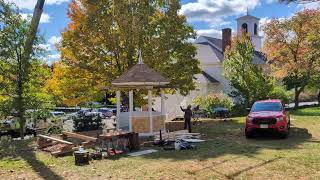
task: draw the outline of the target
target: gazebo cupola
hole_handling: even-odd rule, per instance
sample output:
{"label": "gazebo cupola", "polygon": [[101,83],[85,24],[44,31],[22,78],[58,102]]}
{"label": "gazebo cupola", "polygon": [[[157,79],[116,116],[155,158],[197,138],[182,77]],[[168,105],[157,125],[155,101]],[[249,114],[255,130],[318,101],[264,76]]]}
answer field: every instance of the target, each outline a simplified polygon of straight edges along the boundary
{"label": "gazebo cupola", "polygon": [[[165,129],[165,123],[166,117],[164,103],[164,95],[165,94],[161,93],[161,112],[152,112],[152,88],[160,88],[170,83],[170,81],[154,70],[145,64],[143,62],[142,58],[141,51],[139,51],[139,62],[134,66],[127,72],[116,79],[112,83],[113,87],[117,89],[116,95],[117,97],[117,129],[127,130],[131,132],[135,132],[139,133],[143,135],[149,135],[159,131]],[[134,111],[133,106],[133,91],[139,89],[148,89],[148,111]],[[121,90],[129,90],[129,112],[120,112],[121,100]]]}

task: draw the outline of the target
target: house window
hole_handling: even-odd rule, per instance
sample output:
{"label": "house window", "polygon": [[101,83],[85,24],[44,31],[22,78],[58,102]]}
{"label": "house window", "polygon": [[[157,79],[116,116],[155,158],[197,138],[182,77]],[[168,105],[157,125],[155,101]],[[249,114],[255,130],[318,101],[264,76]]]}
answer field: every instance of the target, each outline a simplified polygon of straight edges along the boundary
{"label": "house window", "polygon": [[247,23],[243,23],[245,24],[242,24],[242,29],[243,33],[248,33],[248,27]]}
{"label": "house window", "polygon": [[254,27],[254,35],[258,35],[258,26],[255,22]]}

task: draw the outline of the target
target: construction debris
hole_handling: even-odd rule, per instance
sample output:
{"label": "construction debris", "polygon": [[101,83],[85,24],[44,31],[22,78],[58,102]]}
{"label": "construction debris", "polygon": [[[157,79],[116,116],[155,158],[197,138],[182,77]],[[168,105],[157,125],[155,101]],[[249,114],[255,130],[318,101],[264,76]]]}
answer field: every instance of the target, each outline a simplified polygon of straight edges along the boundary
{"label": "construction debris", "polygon": [[37,142],[38,148],[44,151],[49,152],[54,156],[64,155],[72,152],[78,149],[74,147],[74,144],[73,143],[60,139],[48,136],[42,135],[38,135],[38,139]]}
{"label": "construction debris", "polygon": [[161,136],[160,138],[160,133],[155,135],[155,141],[161,141],[159,140],[168,141],[173,141],[173,142],[177,140],[178,139],[199,139],[201,138],[201,134],[199,133],[189,133],[185,130],[181,130],[183,131],[167,132],[161,132]]}
{"label": "construction debris", "polygon": [[127,155],[134,157],[143,155],[150,154],[158,151],[154,149],[149,149],[151,150],[137,151],[139,152],[130,153]]}
{"label": "construction debris", "polygon": [[69,132],[66,131],[62,132],[62,135],[64,139],[74,139],[84,141],[86,142],[82,142],[81,145],[85,148],[91,148],[95,147],[96,144],[98,140],[98,138],[93,137],[77,133]]}

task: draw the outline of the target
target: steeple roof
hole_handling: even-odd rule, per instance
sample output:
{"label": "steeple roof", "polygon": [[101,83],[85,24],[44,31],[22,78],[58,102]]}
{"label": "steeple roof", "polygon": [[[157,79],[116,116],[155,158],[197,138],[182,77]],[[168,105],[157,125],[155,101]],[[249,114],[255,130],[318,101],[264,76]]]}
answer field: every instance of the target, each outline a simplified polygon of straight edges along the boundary
{"label": "steeple roof", "polygon": [[242,16],[238,18],[237,19],[237,20],[244,19],[253,19],[260,20],[260,18],[258,18],[249,14],[244,15],[246,16]]}

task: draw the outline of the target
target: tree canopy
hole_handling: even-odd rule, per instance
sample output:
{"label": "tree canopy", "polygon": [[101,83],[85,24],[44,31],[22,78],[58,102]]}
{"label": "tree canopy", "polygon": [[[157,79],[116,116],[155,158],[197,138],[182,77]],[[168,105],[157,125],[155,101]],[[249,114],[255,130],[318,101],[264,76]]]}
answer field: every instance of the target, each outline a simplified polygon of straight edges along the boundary
{"label": "tree canopy", "polygon": [[319,42],[320,36],[320,10],[305,10],[288,19],[283,20],[273,19],[272,21],[265,25],[265,40],[264,45],[265,51],[268,56],[269,62],[271,65],[272,75],[277,78],[282,80],[288,89],[294,89],[295,93],[295,103],[297,108],[299,101],[299,95],[311,81],[311,77],[316,73],[316,69],[320,56],[319,50],[320,46]]}
{"label": "tree canopy", "polygon": [[[75,101],[80,102],[86,98],[83,97],[96,97],[102,88],[109,85],[116,78],[138,62],[138,58],[137,53],[140,48],[145,63],[166,77],[171,80],[171,84],[180,89],[180,93],[185,95],[196,87],[193,81],[193,75],[200,72],[198,65],[199,62],[195,59],[196,49],[188,39],[195,38],[195,33],[192,27],[186,23],[186,18],[179,14],[180,5],[178,0],[168,1],[159,0],[129,1],[115,1],[105,0],[95,1],[79,0],[71,2],[68,13],[71,22],[62,34],[62,41],[60,47],[62,58],[62,63],[54,68],[64,68],[65,71],[70,71],[69,75],[64,79],[59,80],[65,80],[64,85],[80,86],[74,87],[74,94],[69,94],[66,100],[70,97]],[[51,88],[52,93],[61,91],[61,88],[72,88],[68,87],[57,86],[56,88]],[[59,74],[54,73],[54,78],[58,79]],[[61,72],[61,70],[55,70],[55,72]],[[80,82],[73,84],[71,82]]]}
{"label": "tree canopy", "polygon": [[[14,112],[18,112],[20,123],[22,129],[25,122],[25,109],[38,109],[49,106],[50,102],[50,96],[47,95],[43,88],[47,79],[49,79],[51,71],[49,67],[41,60],[44,54],[44,50],[40,48],[39,44],[43,42],[43,38],[38,35],[33,42],[32,38],[28,40],[30,33],[30,19],[25,20],[21,16],[18,8],[13,4],[9,4],[2,0],[0,0],[0,78],[0,83],[1,87],[0,92],[0,108],[2,116],[8,115]],[[25,45],[27,41],[32,44],[31,49],[32,55],[26,55]],[[22,131],[22,138],[23,136],[23,129]]]}
{"label": "tree canopy", "polygon": [[254,53],[255,50],[250,38],[246,34],[236,37],[233,41],[231,47],[227,48],[225,53],[224,66],[224,73],[225,77],[229,80],[233,90],[230,95],[233,97],[237,98],[239,102],[248,107],[251,106],[254,101],[267,98],[269,94],[273,88],[273,84],[270,78],[264,74],[263,69],[261,66],[253,63]]}

